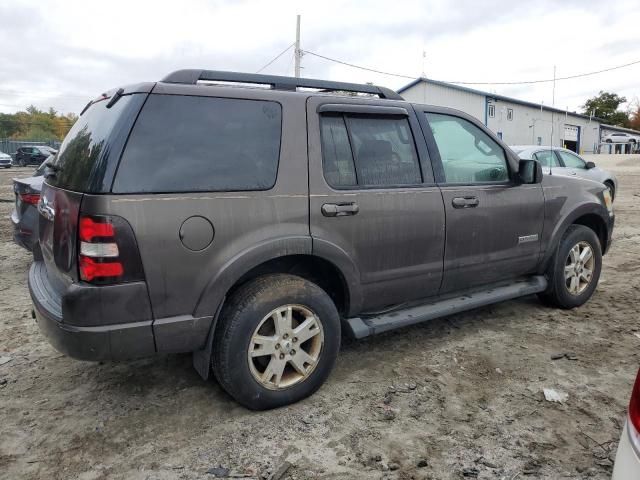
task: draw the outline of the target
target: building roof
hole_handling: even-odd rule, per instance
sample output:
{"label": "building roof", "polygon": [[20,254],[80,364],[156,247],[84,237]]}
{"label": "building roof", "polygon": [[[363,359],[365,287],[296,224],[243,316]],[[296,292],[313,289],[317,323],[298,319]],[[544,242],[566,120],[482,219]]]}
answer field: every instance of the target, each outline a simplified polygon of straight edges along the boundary
{"label": "building roof", "polygon": [[470,88],[462,86],[421,77],[413,81],[397,90],[399,94],[420,83],[423,82],[450,88],[469,93],[480,95],[498,100],[505,101],[538,109],[541,109],[574,116],[587,119],[592,119],[601,122],[603,121],[596,117],[592,117],[574,112],[570,112],[541,104],[525,101],[497,94]]}

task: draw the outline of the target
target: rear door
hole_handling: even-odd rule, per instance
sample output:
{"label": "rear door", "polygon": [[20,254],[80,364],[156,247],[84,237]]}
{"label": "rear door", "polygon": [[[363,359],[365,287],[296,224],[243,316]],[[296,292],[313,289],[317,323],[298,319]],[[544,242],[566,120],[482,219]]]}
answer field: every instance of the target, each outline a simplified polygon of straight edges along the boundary
{"label": "rear door", "polygon": [[458,116],[449,110],[423,109],[420,115],[438,183],[441,187],[447,219],[443,282],[441,293],[457,291],[471,287],[514,278],[533,271],[537,267],[544,216],[544,203],[541,185],[521,185],[516,180],[505,149],[480,123],[462,113]]}
{"label": "rear door", "polygon": [[[441,194],[435,183],[427,152],[414,111],[405,102],[341,100],[311,97],[307,103],[309,151],[310,221],[314,252],[326,256],[345,256],[352,265],[361,286],[363,310],[369,310],[437,294],[441,283],[444,242],[444,211]],[[352,300],[352,314],[361,308]]]}

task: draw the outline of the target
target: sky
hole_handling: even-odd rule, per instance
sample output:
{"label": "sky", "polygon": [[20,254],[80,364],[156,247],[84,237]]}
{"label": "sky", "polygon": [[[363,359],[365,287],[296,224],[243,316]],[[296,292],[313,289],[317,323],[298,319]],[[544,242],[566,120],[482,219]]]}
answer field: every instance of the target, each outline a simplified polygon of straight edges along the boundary
{"label": "sky", "polygon": [[[440,81],[509,82],[552,78],[554,64],[559,77],[594,71],[640,60],[640,2],[636,0],[551,0],[524,2],[509,0],[332,1],[315,2],[224,0],[143,1],[139,0],[0,0],[0,112],[10,113],[25,109],[30,103],[45,110],[51,107],[62,113],[79,113],[87,101],[114,87],[145,81],[156,81],[175,69],[192,68],[256,72],[295,41],[295,14],[302,14],[302,49],[358,65],[417,78],[423,75]],[[640,97],[640,64],[585,78],[556,82],[555,107],[578,111],[586,99],[605,89],[625,96],[630,102]],[[302,58],[302,76],[352,82],[372,82],[396,89],[408,83],[411,79],[371,73],[305,54]],[[552,104],[552,83],[529,85],[469,85],[474,88],[547,105]],[[289,50],[261,73],[293,76],[293,49]]]}

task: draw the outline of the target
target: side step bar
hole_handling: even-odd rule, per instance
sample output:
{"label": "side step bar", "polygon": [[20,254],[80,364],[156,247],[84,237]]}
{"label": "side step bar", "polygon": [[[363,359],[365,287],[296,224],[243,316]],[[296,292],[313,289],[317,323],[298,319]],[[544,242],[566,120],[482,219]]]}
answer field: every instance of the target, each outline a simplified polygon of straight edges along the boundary
{"label": "side step bar", "polygon": [[543,276],[534,276],[508,283],[496,284],[487,289],[471,291],[459,296],[440,299],[431,302],[393,311],[379,315],[361,318],[357,317],[345,319],[343,324],[351,335],[358,339],[395,329],[404,327],[491,304],[541,292],[547,288],[547,279]]}

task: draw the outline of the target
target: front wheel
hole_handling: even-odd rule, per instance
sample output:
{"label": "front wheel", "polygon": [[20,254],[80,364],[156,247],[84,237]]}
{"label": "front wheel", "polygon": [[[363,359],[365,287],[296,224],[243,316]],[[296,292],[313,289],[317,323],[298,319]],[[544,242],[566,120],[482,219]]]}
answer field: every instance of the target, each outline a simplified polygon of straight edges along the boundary
{"label": "front wheel", "polygon": [[291,275],[277,274],[257,278],[240,287],[223,308],[214,339],[212,366],[215,375],[222,387],[241,404],[251,409],[262,410],[290,404],[311,395],[322,385],[330,373],[336,361],[340,345],[340,322],[338,312],[331,298],[317,285],[302,278]]}
{"label": "front wheel", "polygon": [[552,260],[547,273],[549,284],[547,291],[540,295],[543,300],[555,306],[566,309],[574,308],[582,305],[588,301],[594,292],[598,282],[601,270],[602,258],[600,242],[594,231],[582,225],[571,225],[565,233]]}

